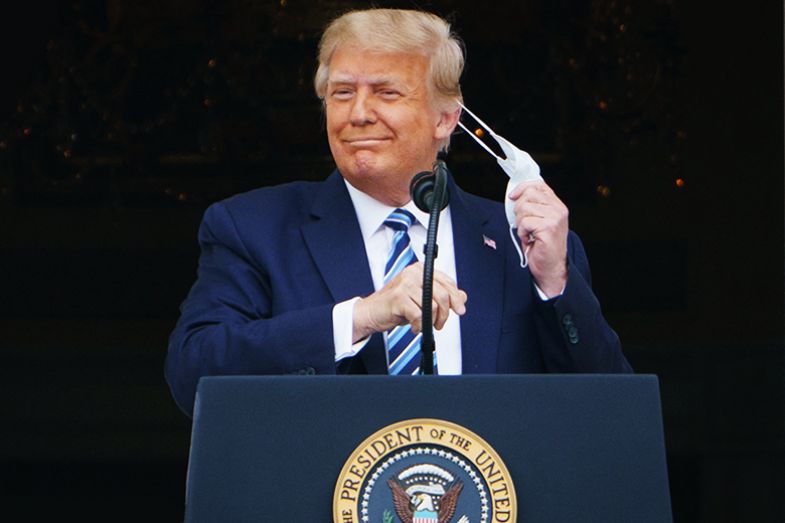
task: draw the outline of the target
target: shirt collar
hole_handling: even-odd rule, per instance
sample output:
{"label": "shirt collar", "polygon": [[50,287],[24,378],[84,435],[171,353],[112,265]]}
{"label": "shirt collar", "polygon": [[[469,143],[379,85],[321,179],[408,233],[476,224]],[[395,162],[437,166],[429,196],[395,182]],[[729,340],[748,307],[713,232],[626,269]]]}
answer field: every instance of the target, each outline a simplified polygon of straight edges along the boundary
{"label": "shirt collar", "polygon": [[[383,226],[384,222],[397,207],[392,207],[382,203],[365,193],[352,186],[345,178],[344,181],[355,209],[362,235],[364,240],[367,240]],[[412,213],[416,221],[414,225],[418,224],[427,229],[427,224],[429,220],[429,215],[417,208],[413,201],[410,200],[406,205],[399,207]]]}

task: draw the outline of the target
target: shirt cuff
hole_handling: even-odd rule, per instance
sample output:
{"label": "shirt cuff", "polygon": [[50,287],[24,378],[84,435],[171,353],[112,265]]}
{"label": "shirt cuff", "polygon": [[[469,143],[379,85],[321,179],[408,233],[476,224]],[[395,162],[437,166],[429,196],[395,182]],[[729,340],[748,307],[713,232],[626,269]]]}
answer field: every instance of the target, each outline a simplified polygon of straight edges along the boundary
{"label": "shirt cuff", "polygon": [[561,292],[557,295],[549,298],[539,287],[533,280],[532,282],[540,298],[543,302],[551,300],[559,297],[563,294],[566,287],[562,288]]}
{"label": "shirt cuff", "polygon": [[354,305],[360,298],[356,297],[346,301],[338,303],[334,306],[332,313],[333,327],[333,338],[335,350],[335,361],[338,362],[346,358],[355,356],[368,343],[370,336],[352,344],[353,324],[353,317]]}

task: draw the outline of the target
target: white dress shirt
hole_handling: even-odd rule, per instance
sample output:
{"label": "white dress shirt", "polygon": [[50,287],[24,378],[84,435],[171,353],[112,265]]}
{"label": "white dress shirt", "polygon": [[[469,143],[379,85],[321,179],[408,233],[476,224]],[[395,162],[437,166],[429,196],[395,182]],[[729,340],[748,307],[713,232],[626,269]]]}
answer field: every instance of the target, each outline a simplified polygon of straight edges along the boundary
{"label": "white dress shirt", "polygon": [[[384,222],[395,208],[381,203],[368,195],[360,191],[344,180],[356,212],[364,243],[375,290],[382,289],[385,265],[392,245],[394,232],[388,227],[384,226]],[[462,372],[460,329],[460,317],[451,310],[447,322],[441,330],[434,330],[434,340],[436,347],[436,361],[439,375],[456,375]],[[336,304],[333,310],[333,326],[336,362],[355,355],[367,344],[368,338],[352,345],[353,317],[354,304],[360,297],[355,298]],[[441,212],[437,237],[439,248],[439,254],[435,261],[435,268],[457,281],[451,217],[449,206]],[[411,201],[402,208],[412,213],[416,220],[409,229],[412,248],[419,261],[423,261],[429,215],[421,211]]]}

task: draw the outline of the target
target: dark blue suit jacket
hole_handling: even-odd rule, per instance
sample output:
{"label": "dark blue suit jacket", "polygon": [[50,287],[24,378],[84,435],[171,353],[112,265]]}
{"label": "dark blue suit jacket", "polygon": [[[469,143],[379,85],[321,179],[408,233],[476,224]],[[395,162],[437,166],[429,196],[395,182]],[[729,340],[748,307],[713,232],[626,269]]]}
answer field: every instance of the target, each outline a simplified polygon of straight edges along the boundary
{"label": "dark blue suit jacket", "polygon": [[[323,182],[298,182],[247,192],[212,205],[206,212],[198,235],[201,248],[197,280],[181,308],[181,316],[170,338],[166,367],[167,380],[179,406],[190,415],[199,378],[206,375],[299,373],[304,374],[364,373],[383,374],[388,370],[381,335],[375,334],[359,355],[336,366],[333,339],[332,310],[335,303],[374,292],[361,233],[351,200],[340,174],[336,172]],[[522,269],[510,236],[502,204],[462,192],[451,180],[449,184],[458,286],[468,293],[467,311],[460,321],[463,373],[631,372],[614,331],[607,325],[590,285],[590,274],[585,252],[577,236],[570,232],[568,243],[569,282],[562,296],[544,303],[536,294],[528,269]],[[495,240],[495,249],[486,244],[484,237]]]}

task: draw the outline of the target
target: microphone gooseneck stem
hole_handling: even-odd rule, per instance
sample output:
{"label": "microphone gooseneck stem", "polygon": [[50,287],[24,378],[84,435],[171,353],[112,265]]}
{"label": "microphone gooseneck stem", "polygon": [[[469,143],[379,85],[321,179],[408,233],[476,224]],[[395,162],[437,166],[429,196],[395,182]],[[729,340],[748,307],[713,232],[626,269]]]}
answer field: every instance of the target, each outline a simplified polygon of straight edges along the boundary
{"label": "microphone gooseneck stem", "polygon": [[446,187],[447,178],[445,161],[438,158],[433,167],[434,179],[434,190],[431,204],[425,251],[422,300],[422,323],[421,356],[420,374],[427,375],[433,374],[434,366],[434,356],[435,346],[433,334],[432,306],[434,265],[435,260],[438,255],[437,235],[440,215],[447,192]]}

